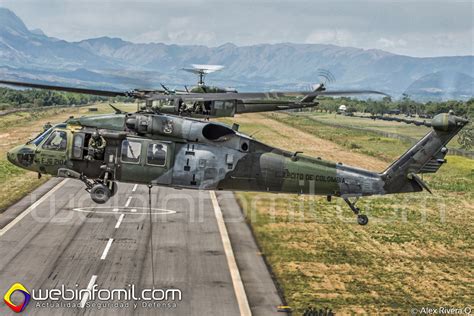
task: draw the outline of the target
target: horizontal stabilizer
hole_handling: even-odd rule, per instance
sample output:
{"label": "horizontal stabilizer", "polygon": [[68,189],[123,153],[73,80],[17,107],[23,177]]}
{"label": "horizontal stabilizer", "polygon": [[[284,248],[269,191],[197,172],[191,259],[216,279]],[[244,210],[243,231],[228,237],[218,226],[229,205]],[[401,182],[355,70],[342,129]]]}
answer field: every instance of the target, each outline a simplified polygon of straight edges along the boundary
{"label": "horizontal stabilizer", "polygon": [[433,194],[432,192],[424,181],[417,175],[412,173],[413,174],[409,174],[408,177],[409,178],[413,179],[416,183],[431,194]]}
{"label": "horizontal stabilizer", "polygon": [[418,172],[419,173],[434,173],[438,171],[441,166],[445,163],[446,163],[445,157],[448,151],[446,147],[443,147],[438,153],[433,156],[433,158],[428,161]]}

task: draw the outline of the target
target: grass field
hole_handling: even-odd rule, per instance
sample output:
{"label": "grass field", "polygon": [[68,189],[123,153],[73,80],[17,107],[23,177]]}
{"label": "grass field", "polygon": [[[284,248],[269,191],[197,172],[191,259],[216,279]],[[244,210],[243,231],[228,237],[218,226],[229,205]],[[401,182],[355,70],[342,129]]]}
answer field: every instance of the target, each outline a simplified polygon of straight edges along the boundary
{"label": "grass field", "polygon": [[[6,158],[6,152],[13,147],[24,143],[41,132],[43,125],[47,122],[56,123],[63,122],[71,116],[78,116],[90,114],[110,113],[114,111],[105,104],[97,104],[85,107],[52,109],[39,112],[20,112],[0,117],[0,213],[2,213],[7,207],[21,198],[26,194],[47,180],[48,176],[38,179],[37,174],[19,168],[9,163]],[[135,110],[136,105],[127,104],[118,106],[125,110],[131,111]],[[95,107],[99,110],[96,112],[89,112],[90,107]]]}
{"label": "grass field", "polygon": [[[448,156],[448,164],[442,167],[438,173],[423,177],[434,191],[434,196],[426,192],[411,194],[364,198],[357,205],[371,218],[367,227],[358,226],[348,207],[338,199],[328,203],[324,197],[272,194],[238,193],[238,197],[255,232],[258,241],[280,284],[289,303],[299,316],[308,306],[330,307],[338,314],[409,314],[412,308],[444,306],[463,307],[474,302],[473,240],[474,190],[474,161],[463,157]],[[302,150],[307,154],[369,169],[381,171],[393,160],[405,151],[409,145],[397,140],[381,138],[366,133],[340,129],[314,122],[303,117],[278,114],[247,115],[223,121],[237,121],[242,130],[269,144],[290,150]]]}
{"label": "grass field", "polygon": [[[368,119],[341,115],[325,113],[313,111],[308,111],[293,113],[298,116],[302,116],[314,119],[320,122],[331,124],[343,125],[343,126],[359,128],[361,127],[370,131],[392,133],[417,139],[420,138],[429,132],[430,128],[422,126],[416,126],[412,124],[407,124],[403,123]],[[457,136],[452,139],[449,145],[452,148],[460,148],[460,145],[457,140]],[[405,118],[403,115],[398,117]],[[427,119],[425,120],[429,122],[431,120]],[[415,118],[407,118],[412,120]],[[422,120],[421,118],[416,120]]]}
{"label": "grass field", "polygon": [[[408,314],[412,308],[447,306],[463,307],[474,302],[474,272],[472,268],[474,257],[472,232],[474,215],[474,161],[463,157],[448,156],[448,163],[435,174],[424,177],[434,191],[434,195],[423,193],[364,198],[357,204],[370,218],[369,226],[359,227],[347,206],[337,199],[327,203],[324,197],[276,194],[237,193],[238,198],[253,228],[262,251],[272,268],[295,315],[299,315],[309,306],[332,308],[338,314]],[[401,141],[381,137],[362,131],[345,130],[312,121],[307,118],[280,113],[246,115],[221,120],[240,124],[241,130],[271,145],[355,166],[381,171],[393,160],[405,151],[409,145]],[[46,179],[36,179],[36,174],[27,172],[13,166],[6,161],[5,154],[9,148],[22,143],[39,132],[46,121],[60,122],[72,115],[76,116],[89,113],[87,108],[72,108],[35,113],[18,113],[0,118],[0,211]],[[107,105],[97,105],[100,113],[111,112]],[[133,110],[133,105],[126,110]]]}

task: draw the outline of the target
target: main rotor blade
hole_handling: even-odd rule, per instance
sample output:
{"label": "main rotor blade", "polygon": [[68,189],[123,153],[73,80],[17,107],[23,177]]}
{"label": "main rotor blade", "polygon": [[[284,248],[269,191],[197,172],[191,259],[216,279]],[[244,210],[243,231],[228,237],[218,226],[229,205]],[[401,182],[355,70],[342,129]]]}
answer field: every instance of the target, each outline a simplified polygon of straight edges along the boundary
{"label": "main rotor blade", "polygon": [[286,94],[278,93],[266,93],[259,92],[255,93],[188,93],[177,95],[163,95],[159,94],[151,96],[151,100],[170,100],[179,99],[186,100],[203,101],[226,100],[239,100],[252,99],[259,100],[257,99],[275,98],[279,98],[287,95]]}
{"label": "main rotor blade", "polygon": [[381,92],[373,90],[342,90],[336,91],[338,90],[330,91],[325,90],[319,91],[314,91],[308,94],[301,99],[301,102],[313,102],[313,100],[317,97],[321,95],[322,96],[326,95],[327,96],[337,96],[358,95],[375,94],[379,95],[383,95],[387,97],[392,98],[388,94]]}
{"label": "main rotor blade", "polygon": [[4,80],[0,80],[0,84],[3,84],[12,86],[33,88],[60,91],[77,93],[94,95],[110,97],[123,96],[132,96],[130,92],[125,92],[102,90],[70,87],[39,84],[23,82],[10,81]]}
{"label": "main rotor blade", "polygon": [[334,91],[323,91],[317,92],[317,95],[339,96],[350,95],[374,94],[383,95],[389,97],[391,96],[387,94],[379,91],[371,90],[342,90],[338,91],[336,90]]}
{"label": "main rotor blade", "polygon": [[277,92],[269,92],[229,93],[191,93],[179,95],[164,95],[156,94],[151,96],[150,99],[157,100],[170,100],[179,99],[193,101],[213,101],[236,100],[249,100],[272,99],[278,99],[284,97],[294,97],[303,96],[303,102],[311,102],[316,97],[320,95],[337,96],[351,95],[372,94],[384,95],[389,97],[390,96],[382,92],[371,90],[344,90],[342,91],[299,91]]}
{"label": "main rotor blade", "polygon": [[320,95],[335,96],[371,94],[376,94],[391,97],[382,92],[371,90],[353,90],[331,91],[314,91],[310,92],[306,91],[267,92],[260,92],[238,93],[231,92],[225,93],[181,93],[181,91],[174,95],[164,94],[165,91],[153,90],[134,90],[122,92],[118,91],[102,90],[61,86],[12,81],[0,80],[0,84],[15,86],[69,92],[94,95],[110,97],[123,96],[141,99],[160,100],[173,100],[177,99],[198,101],[231,100],[249,100],[272,99],[276,99],[284,97],[297,96],[303,96],[303,102],[311,102],[316,97]]}
{"label": "main rotor blade", "polygon": [[170,94],[171,92],[164,84],[160,83],[161,87],[164,89],[165,93]]}

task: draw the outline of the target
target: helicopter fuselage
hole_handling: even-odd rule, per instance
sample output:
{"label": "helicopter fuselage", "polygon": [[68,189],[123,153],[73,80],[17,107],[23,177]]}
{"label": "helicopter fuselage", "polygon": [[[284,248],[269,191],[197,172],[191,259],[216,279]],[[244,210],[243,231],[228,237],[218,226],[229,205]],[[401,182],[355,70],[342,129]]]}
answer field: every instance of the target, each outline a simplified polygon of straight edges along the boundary
{"label": "helicopter fuselage", "polygon": [[434,173],[446,162],[444,158],[447,153],[446,145],[469,121],[451,114],[438,114],[431,122],[432,130],[382,173],[378,173],[286,151],[269,146],[239,132],[237,124],[231,127],[219,123],[170,115],[145,112],[100,115],[69,120],[65,123],[54,126],[26,144],[10,150],[7,155],[9,161],[17,166],[42,174],[79,179],[84,182],[94,202],[105,203],[117,190],[117,181],[188,189],[250,191],[321,195],[342,197],[357,216],[359,224],[364,225],[369,221],[348,198],[395,193],[416,192],[429,189],[417,173]]}
{"label": "helicopter fuselage", "polygon": [[[69,176],[75,177],[79,174],[90,179],[105,179],[109,181],[130,182],[193,189],[277,192],[308,194],[356,196],[376,194],[384,194],[383,181],[377,173],[349,167],[323,160],[285,151],[266,145],[223,124],[165,115],[145,114],[132,115],[109,115],[71,120],[66,124],[58,125],[31,142],[10,151],[7,156],[11,162],[23,168],[41,173],[56,176]],[[91,135],[98,129],[106,144],[100,157],[91,159],[88,155]]]}

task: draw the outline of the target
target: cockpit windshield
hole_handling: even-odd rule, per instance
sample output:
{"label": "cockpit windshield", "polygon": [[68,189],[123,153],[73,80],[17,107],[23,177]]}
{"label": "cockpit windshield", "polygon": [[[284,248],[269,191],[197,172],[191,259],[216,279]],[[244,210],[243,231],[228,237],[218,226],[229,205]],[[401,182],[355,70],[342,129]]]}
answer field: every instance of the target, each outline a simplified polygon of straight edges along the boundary
{"label": "cockpit windshield", "polygon": [[63,123],[62,123],[54,126],[41,133],[32,140],[28,141],[27,144],[33,144],[37,146],[46,138],[50,135],[55,128],[65,128],[67,124]]}

